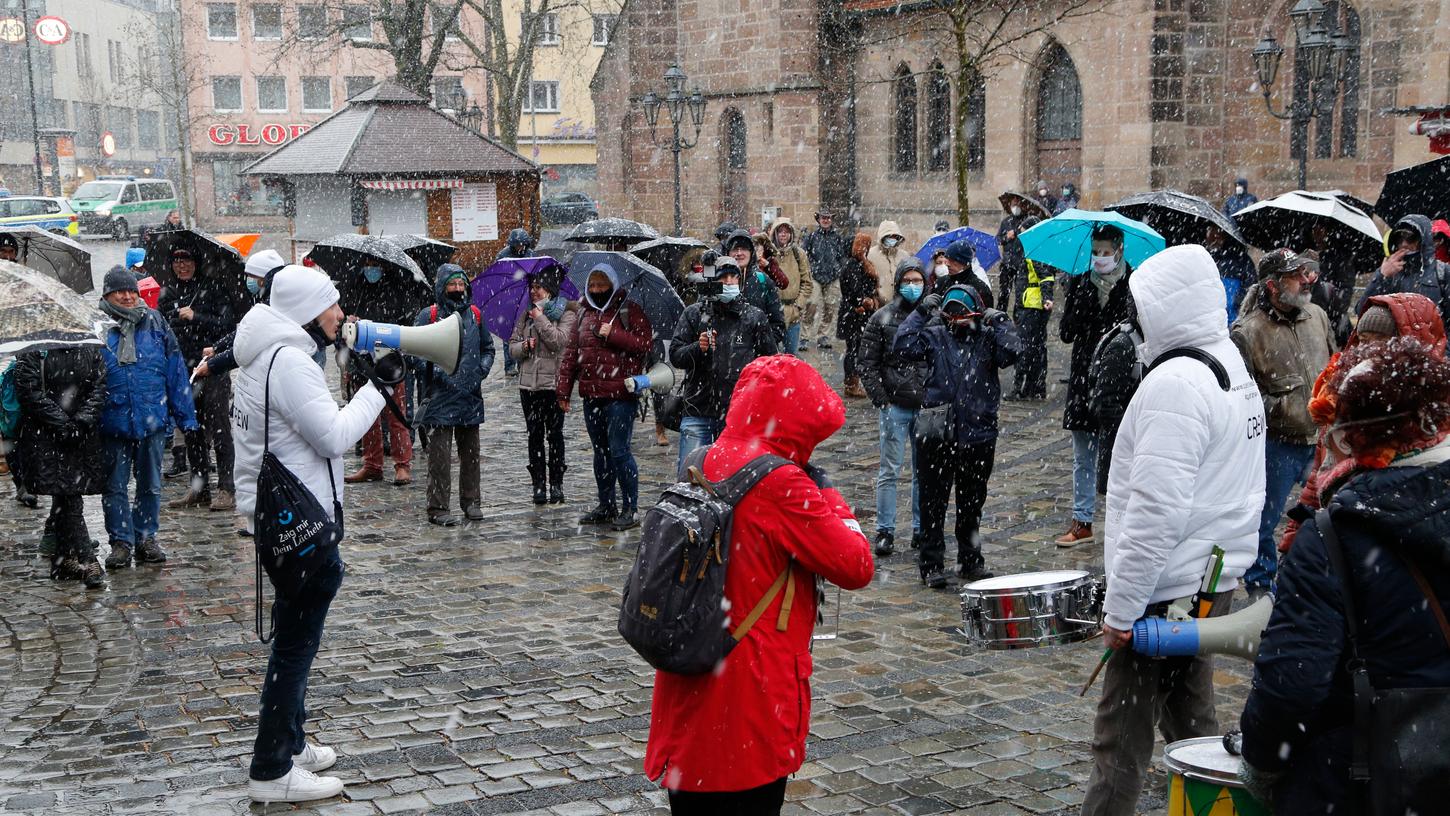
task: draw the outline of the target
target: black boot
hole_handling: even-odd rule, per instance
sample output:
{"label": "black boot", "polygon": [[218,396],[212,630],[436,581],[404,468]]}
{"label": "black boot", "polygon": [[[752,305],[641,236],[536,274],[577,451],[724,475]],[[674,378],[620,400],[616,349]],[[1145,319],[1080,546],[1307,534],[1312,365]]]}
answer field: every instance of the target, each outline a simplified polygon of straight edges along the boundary
{"label": "black boot", "polygon": [[875,554],[879,557],[887,557],[894,553],[894,537],[892,533],[884,530],[878,530],[876,535],[874,549]]}
{"label": "black boot", "polygon": [[598,525],[611,524],[617,515],[617,509],[600,504],[585,514],[579,519],[579,523],[583,525]]}
{"label": "black boot", "polygon": [[548,500],[550,504],[561,504],[565,502],[565,498],[562,483],[550,485]]}
{"label": "black boot", "polygon": [[936,589],[943,589],[947,587],[948,583],[948,579],[942,566],[935,566],[927,569],[922,573],[922,582],[931,588]]}
{"label": "black boot", "polygon": [[183,446],[172,447],[171,455],[172,454],[171,464],[164,474],[164,478],[170,479],[190,473],[186,452],[186,448]]}
{"label": "black boot", "polygon": [[548,499],[548,494],[544,474],[533,467],[531,465],[528,469],[531,478],[532,488],[532,500],[535,505],[542,505],[547,503]]}

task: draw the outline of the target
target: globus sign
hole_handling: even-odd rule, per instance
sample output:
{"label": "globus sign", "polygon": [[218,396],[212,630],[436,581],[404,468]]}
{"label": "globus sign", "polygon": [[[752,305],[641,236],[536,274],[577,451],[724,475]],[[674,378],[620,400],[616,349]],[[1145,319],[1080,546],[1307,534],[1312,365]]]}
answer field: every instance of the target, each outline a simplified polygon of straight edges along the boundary
{"label": "globus sign", "polygon": [[312,126],[307,124],[289,124],[269,123],[258,127],[248,124],[222,124],[212,125],[208,130],[208,137],[211,143],[218,146],[248,146],[257,145],[278,146],[305,133]]}

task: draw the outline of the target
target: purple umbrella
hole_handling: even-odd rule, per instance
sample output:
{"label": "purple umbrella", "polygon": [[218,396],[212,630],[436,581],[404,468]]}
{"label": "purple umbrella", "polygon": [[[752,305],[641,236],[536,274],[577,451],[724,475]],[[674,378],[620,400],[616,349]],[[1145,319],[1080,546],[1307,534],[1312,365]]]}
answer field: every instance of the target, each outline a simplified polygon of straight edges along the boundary
{"label": "purple umbrella", "polygon": [[579,292],[567,277],[567,270],[553,257],[502,258],[488,267],[472,281],[473,302],[480,310],[490,332],[506,341],[510,338],[519,315],[524,312],[529,302],[529,288],[533,280],[542,275],[551,276],[559,282],[560,294],[570,300],[578,300]]}

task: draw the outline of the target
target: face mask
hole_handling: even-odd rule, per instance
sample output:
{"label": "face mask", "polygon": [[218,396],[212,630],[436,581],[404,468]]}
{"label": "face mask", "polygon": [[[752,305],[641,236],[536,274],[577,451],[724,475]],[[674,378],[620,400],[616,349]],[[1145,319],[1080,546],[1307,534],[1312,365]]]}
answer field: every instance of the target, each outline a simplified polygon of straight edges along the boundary
{"label": "face mask", "polygon": [[924,290],[924,285],[920,283],[912,283],[910,284],[903,284],[899,289],[899,293],[906,302],[911,303],[915,303],[921,296]]}
{"label": "face mask", "polygon": [[884,247],[889,249],[897,246],[900,240],[892,236],[887,238],[883,239],[882,244]]}
{"label": "face mask", "polygon": [[245,283],[247,289],[254,297],[260,295],[261,289],[261,285],[258,279],[250,277],[247,277]]}
{"label": "face mask", "polygon": [[369,266],[362,269],[362,273],[365,280],[369,283],[375,283],[379,282],[382,276],[382,271],[381,267]]}
{"label": "face mask", "polygon": [[543,298],[533,302],[534,306],[542,310],[551,300],[550,298]]}
{"label": "face mask", "polygon": [[1246,189],[1243,185],[1239,185],[1235,187],[1236,194],[1241,195],[1246,194]]}
{"label": "face mask", "polygon": [[949,276],[949,268],[944,264],[937,264],[934,268],[934,275],[938,277],[945,277]]}
{"label": "face mask", "polygon": [[1018,206],[1012,206],[1010,209],[1011,215],[1016,216],[1021,216],[1022,212],[1021,208]]}
{"label": "face mask", "polygon": [[461,304],[466,302],[468,298],[468,292],[448,292],[446,295],[449,301],[455,304]]}
{"label": "face mask", "polygon": [[716,296],[719,301],[724,303],[728,303],[736,299],[740,293],[740,288],[738,284],[722,284],[720,293]]}
{"label": "face mask", "polygon": [[1066,198],[1071,197],[1071,190],[1067,188],[1063,188],[1061,191],[1061,197]]}
{"label": "face mask", "polygon": [[1119,265],[1116,256],[1104,256],[1094,255],[1092,258],[1092,269],[1100,274],[1105,274],[1111,272]]}

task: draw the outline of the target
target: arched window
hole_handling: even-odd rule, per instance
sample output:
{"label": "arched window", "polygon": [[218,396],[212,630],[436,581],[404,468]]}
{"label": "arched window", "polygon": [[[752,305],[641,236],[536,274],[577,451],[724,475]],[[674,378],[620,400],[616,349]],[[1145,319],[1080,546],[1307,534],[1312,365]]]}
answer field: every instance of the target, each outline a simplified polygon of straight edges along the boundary
{"label": "arched window", "polygon": [[926,136],[928,148],[927,171],[945,171],[951,164],[952,138],[951,87],[944,68],[938,61],[932,67],[927,87]]}
{"label": "arched window", "polygon": [[730,220],[740,224],[745,223],[748,191],[747,164],[747,132],[745,119],[737,108],[728,108],[722,115],[720,128],[721,162],[721,220]]}
{"label": "arched window", "polygon": [[917,109],[917,84],[909,68],[903,64],[897,71],[894,87],[895,91],[895,111],[893,149],[893,169],[897,172],[914,172],[917,168],[917,142],[918,132]]}
{"label": "arched window", "polygon": [[1040,79],[1037,110],[1038,116],[1038,140],[1043,141],[1081,140],[1082,110],[1082,93],[1077,71],[1067,51],[1059,45],[1054,45],[1045,57],[1043,72]]}
{"label": "arched window", "polygon": [[1313,158],[1352,157],[1357,155],[1358,117],[1360,93],[1361,46],[1361,27],[1359,15],[1352,6],[1340,0],[1326,0],[1323,20],[1329,29],[1328,34],[1343,33],[1350,48],[1344,59],[1344,73],[1339,77],[1327,76],[1311,89],[1306,58],[1302,50],[1295,47],[1291,110],[1298,114],[1291,124],[1291,156],[1297,159],[1305,149],[1309,136],[1309,113],[1311,104],[1315,106]]}
{"label": "arched window", "polygon": [[985,167],[986,143],[985,130],[986,84],[984,78],[979,74],[974,72],[969,80],[966,124],[967,166],[970,171],[983,171]]}

